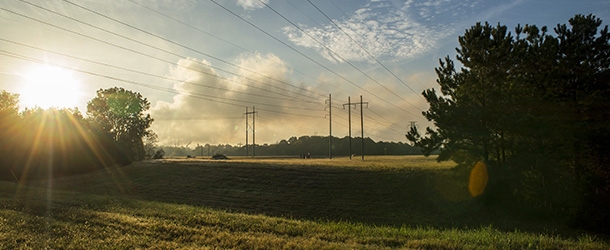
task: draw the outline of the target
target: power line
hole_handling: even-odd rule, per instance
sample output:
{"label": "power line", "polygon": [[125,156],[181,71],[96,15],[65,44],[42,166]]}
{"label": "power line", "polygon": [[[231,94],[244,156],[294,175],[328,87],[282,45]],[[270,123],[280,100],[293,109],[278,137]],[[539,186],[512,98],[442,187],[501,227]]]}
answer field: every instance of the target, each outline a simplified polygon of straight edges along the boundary
{"label": "power line", "polygon": [[288,3],[290,5],[306,17],[311,21],[314,23],[315,23],[320,26],[322,26],[318,21],[312,18],[296,6],[290,1],[286,1],[286,3]]}
{"label": "power line", "polygon": [[[336,4],[333,0],[329,0],[330,3],[345,16],[347,16],[346,12],[342,10],[340,6]],[[398,63],[394,63],[397,65],[403,70],[407,73],[409,73],[410,70],[406,68],[402,65]],[[415,79],[414,79],[418,84],[421,88],[422,87],[422,83],[419,80]],[[354,32],[358,35],[362,38],[363,38],[362,34],[358,34],[357,32]],[[416,93],[416,94],[421,95],[421,91],[420,93]]]}
{"label": "power line", "polygon": [[[95,63],[100,65],[104,65],[108,67],[114,67],[114,68],[128,71],[153,77],[169,80],[180,81],[176,79],[172,79],[168,77],[164,77],[157,75],[143,72],[129,69],[117,66],[114,66],[100,62],[95,61],[77,57],[66,54],[61,55],[63,56],[70,57],[76,59],[85,60],[90,63]],[[207,96],[211,98],[200,98],[203,96],[196,97],[197,93],[180,92],[170,89],[165,88],[165,90],[159,89],[163,87],[156,86],[158,90],[174,93],[186,93],[190,97],[212,101],[217,100],[212,96]],[[272,110],[269,112],[274,112],[283,114],[304,116],[301,114],[287,113],[282,111]],[[112,80],[125,82],[127,83],[134,84],[135,81],[130,81],[114,77],[117,78]],[[100,39],[94,38],[94,40],[101,42],[105,42],[105,44],[111,44],[116,47],[118,46],[108,42]],[[177,66],[193,70],[197,71],[199,70],[179,65]],[[237,102],[236,100],[225,98],[226,101],[231,102]],[[219,77],[218,75],[211,74],[222,79],[230,80],[231,79]],[[146,87],[155,89],[154,85],[144,86]],[[54,28],[60,27],[51,23],[51,27],[56,27]],[[103,77],[99,75],[94,75],[99,73],[92,72],[94,76]],[[232,103],[233,106],[243,106],[239,104]],[[321,119],[321,117],[315,116],[311,116],[309,117]],[[166,60],[165,62],[169,63],[173,65],[175,63]],[[261,95],[260,97],[271,98],[275,97],[263,96]],[[136,50],[127,50],[132,52],[137,53]],[[306,100],[312,103],[317,103],[310,100]],[[140,52],[138,53],[142,55],[146,55],[144,53]],[[113,76],[106,75],[108,79]],[[249,79],[245,77],[240,75],[236,75],[247,79]],[[54,53],[54,52],[47,50],[47,52]],[[7,53],[12,53],[7,51],[3,51]],[[318,94],[314,92],[310,92],[313,94]],[[181,56],[174,53],[173,55]],[[346,118],[340,117],[341,120]],[[278,96],[274,98],[280,99]],[[285,97],[281,99],[287,100]],[[286,107],[284,106],[276,106],[279,107]],[[204,64],[208,67],[210,65]],[[206,71],[199,71],[203,73]],[[22,15],[21,17],[27,18]],[[67,31],[65,28],[62,30]],[[30,20],[34,20],[31,17]],[[72,34],[78,34],[73,32]],[[82,70],[80,73],[84,73]],[[88,37],[90,39],[93,37]],[[253,85],[249,87],[254,87]],[[242,94],[247,94],[246,92]],[[263,108],[259,110],[264,110]],[[87,37],[85,34],[84,37]],[[69,68],[73,70],[73,68]],[[82,34],[79,35],[83,36]],[[5,10],[7,9],[2,9]],[[17,54],[12,54],[15,55]],[[153,58],[155,57],[150,57]],[[250,79],[253,80],[255,79]],[[266,104],[261,104],[264,105]]]}
{"label": "power line", "polygon": [[[185,58],[184,56],[178,54],[126,36],[120,34],[97,26],[63,14],[24,0],[19,0],[22,2],[38,8],[52,13],[90,27],[122,38],[139,44],[180,58]],[[64,1],[91,12],[139,31],[177,45],[191,50],[220,61],[227,64],[252,73],[262,76],[265,76],[258,73],[221,59],[185,46],[143,30],[95,11],[65,0]],[[143,53],[99,39],[55,25],[40,20],[35,18],[29,17],[19,13],[0,8],[4,10],[23,17],[72,33],[78,35],[82,36],[113,46],[117,47],[142,55],[152,58],[157,58],[145,53]],[[284,89],[267,83],[250,78],[210,65],[203,64],[200,62],[186,57],[186,60],[233,75],[256,82],[260,83],[269,87],[294,93],[299,97],[303,94],[288,89]],[[295,86],[286,82],[275,79],[273,79],[286,85],[300,89],[313,94],[321,95],[306,89]],[[169,62],[173,65],[175,63]]]}
{"label": "power line", "polygon": [[[188,84],[206,88],[247,95],[268,98],[289,101],[295,101],[293,98],[281,97],[258,94],[233,90],[226,88],[216,87],[177,79],[168,77],[135,70],[123,67],[108,64],[96,61],[74,56],[63,53],[58,52],[45,49],[38,47],[1,38],[0,37],[0,41],[11,43],[25,47],[58,55],[90,63],[95,64],[139,74],[175,82]],[[227,78],[222,77],[218,75],[213,74],[203,71],[187,68],[189,69],[221,79],[238,84],[254,88],[263,90],[263,89],[252,86]],[[314,104],[320,104],[314,101],[308,100],[304,100],[302,101]],[[313,108],[301,108],[307,110],[318,110]]]}
{"label": "power line", "polygon": [[[179,92],[172,89],[163,88],[157,87],[154,85],[139,83],[116,78],[112,80],[121,81],[154,89],[173,93],[184,94],[192,98],[207,100],[210,100],[207,98],[203,98],[192,93],[186,92]],[[199,120],[222,119],[237,119],[232,117],[224,118],[196,117],[155,117],[156,120],[164,121],[167,120]],[[7,57],[8,56],[37,63],[42,63],[48,64],[47,62],[16,54],[8,51],[0,50],[0,53],[4,53]],[[60,67],[76,71],[83,73],[91,74],[95,76],[102,76],[95,73],[79,70],[74,68],[52,63],[53,66]],[[269,110],[265,110],[268,112],[277,113],[287,115],[304,116],[312,118],[321,118],[316,116],[288,113],[279,111]],[[285,126],[288,124],[282,123],[276,123],[279,125]],[[236,106],[239,104],[224,103]],[[339,123],[340,125],[344,126],[344,124]],[[342,117],[338,118],[346,119]],[[270,120],[268,123],[272,123]],[[336,120],[335,123],[338,123]]]}
{"label": "power line", "polygon": [[290,49],[302,56],[335,75],[349,83],[374,96],[392,106],[406,113],[413,115],[412,113],[386,100],[367,90],[360,86],[343,76],[334,71],[300,51],[274,36],[268,32],[234,12],[214,0],[209,0],[226,11],[230,13],[239,19],[265,34]]}
{"label": "power line", "polygon": [[141,7],[172,20],[202,33],[217,39],[231,45],[244,51],[253,52],[243,47],[232,42],[215,35],[197,27],[166,14],[142,4],[136,1],[132,0],[127,0],[130,2]]}
{"label": "power line", "polygon": [[[267,4],[263,2],[263,4],[268,7],[275,12],[287,21],[296,26],[295,27],[297,27],[298,28],[298,26],[297,26],[289,20],[280,14],[281,14],[273,9],[274,9],[269,6]],[[335,52],[332,52],[336,54]],[[371,78],[372,80],[375,80]],[[391,125],[393,124],[390,123]],[[182,21],[181,23],[183,23]],[[316,39],[314,38],[314,39]],[[294,5],[293,5],[294,6]],[[173,19],[173,18],[172,18]],[[190,26],[190,25],[189,25]],[[313,37],[312,37],[313,38]],[[330,49],[329,50],[330,50]],[[332,50],[331,50],[332,51]],[[352,65],[353,66],[353,65]],[[357,68],[356,68],[357,69]],[[366,74],[365,74],[366,75]],[[367,75],[368,76],[368,75]],[[369,78],[370,78],[370,77]],[[404,100],[404,99],[403,99]],[[417,107],[416,107],[417,108]]]}
{"label": "power line", "polygon": [[[368,117],[370,118],[376,123],[381,125],[385,125],[385,126],[398,132],[398,131],[394,129],[402,129],[402,127],[393,122],[390,121],[380,114],[374,111],[374,109],[369,108],[369,112],[375,115],[378,119],[372,118],[374,117]],[[380,120],[386,121],[383,123]]]}
{"label": "power line", "polygon": [[[330,3],[345,16],[347,16],[347,15],[336,3],[335,4],[333,0],[329,0]],[[402,65],[398,63],[394,63],[397,65],[403,70],[407,73],[409,73],[410,70],[406,68]],[[415,79],[414,78],[415,83],[416,81],[420,87],[422,87],[422,83],[419,80]],[[354,32],[362,38],[364,39],[365,38],[361,35],[363,34],[359,34],[356,32]],[[416,94],[421,95],[421,91],[420,93],[416,93]]]}
{"label": "power line", "polygon": [[347,16],[347,14],[340,8],[339,7],[337,4],[335,4],[333,0],[329,0],[330,3],[345,16]]}
{"label": "power line", "polygon": [[[348,33],[335,22],[312,2],[309,0],[307,0],[311,5],[323,15],[333,24],[340,30],[353,42],[357,45],[372,58],[387,71],[392,75],[406,87],[416,94],[420,95],[414,90],[414,89],[409,86],[393,72],[381,62],[365,48],[348,34]],[[410,104],[421,110],[422,109],[410,103],[408,104]],[[334,6],[338,8],[336,5]]]}
{"label": "power line", "polygon": [[[389,89],[356,66],[328,47],[323,43],[298,26],[298,25],[291,21],[273,8],[263,1],[259,0],[260,2],[279,16],[302,32],[321,45],[326,49],[338,57],[353,68],[362,74],[375,83],[383,88],[390,93],[414,107],[418,109],[421,109]],[[370,94],[391,105],[405,112],[411,113],[382,98],[357,85],[353,84],[356,86]]]}
{"label": "power line", "polygon": [[154,121],[168,121],[187,120],[232,120],[241,119],[244,117],[208,117],[202,116],[204,117],[198,116],[191,116],[187,117],[183,116],[175,117],[161,117],[157,116],[153,118],[156,120]]}
{"label": "power line", "polygon": [[[374,117],[370,116],[368,112],[365,116],[369,118],[373,121],[371,122],[381,125],[385,125],[399,134],[400,134],[404,133],[399,131],[404,127],[398,125],[395,123],[389,120],[382,115],[372,109],[369,108],[370,113],[371,113],[376,116]],[[341,109],[342,105],[334,105],[332,106],[339,109]],[[347,121],[347,119],[339,115],[338,119],[343,119],[341,120]],[[335,98],[333,98],[333,102],[334,103],[341,101]],[[336,115],[335,118],[337,118]]]}
{"label": "power line", "polygon": [[[67,0],[62,0],[65,2],[87,11],[103,17],[110,20],[141,32],[154,37],[182,48],[196,53],[201,55],[206,56],[224,63],[237,68],[263,77],[268,79],[273,80],[279,83],[285,84],[295,88],[299,88],[300,89],[317,95],[324,96],[318,93],[315,93],[303,88],[298,87],[291,84],[283,81],[257,72],[240,66],[217,57],[179,43],[167,38],[161,36],[132,25],[119,20],[99,12],[75,3],[71,1]],[[147,44],[141,43],[145,46]],[[24,1],[26,0],[19,0]]]}
{"label": "power line", "polygon": [[[233,46],[243,51],[245,51],[251,54],[257,54],[251,50],[218,36],[185,22],[159,11],[133,0],[127,0],[134,4],[153,12],[164,17],[172,20],[188,27],[195,30],[224,42]],[[298,70],[293,68],[294,72],[296,72],[311,79],[315,80],[317,79],[313,77]],[[289,0],[287,3],[292,4]]]}
{"label": "power line", "polygon": [[[268,106],[285,108],[285,106],[276,105],[256,102],[249,102],[236,100],[203,94],[184,91],[178,91],[174,89],[166,88],[155,85],[142,83],[137,81],[127,80],[120,78],[84,70],[73,67],[48,62],[0,49],[0,52],[7,56],[44,65],[50,65],[81,73],[116,81],[118,81],[152,89],[177,94],[181,94],[193,98],[211,101],[218,103],[235,106],[240,106],[242,105],[232,102],[238,102],[251,104],[253,103]],[[297,114],[274,110],[260,109],[266,111],[280,114],[301,116],[301,114]],[[310,116],[313,118],[318,118],[320,117]]]}

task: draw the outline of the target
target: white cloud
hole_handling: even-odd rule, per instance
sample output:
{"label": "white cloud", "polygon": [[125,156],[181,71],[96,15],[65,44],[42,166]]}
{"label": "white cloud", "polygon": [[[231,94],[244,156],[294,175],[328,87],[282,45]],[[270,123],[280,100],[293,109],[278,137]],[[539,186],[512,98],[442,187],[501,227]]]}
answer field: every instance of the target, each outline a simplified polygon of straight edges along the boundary
{"label": "white cloud", "polygon": [[[449,37],[454,36],[456,31],[461,29],[457,24],[473,15],[477,9],[471,5],[477,5],[481,0],[442,0],[414,1],[410,0],[399,4],[386,2],[372,1],[365,6],[355,11],[344,20],[333,20],[341,29],[330,22],[322,27],[301,27],[304,32],[295,27],[289,26],[283,28],[284,33],[290,41],[297,45],[314,49],[330,62],[342,62],[341,58],[351,61],[367,61],[372,63],[376,60],[369,55],[369,53],[381,61],[397,61],[412,58],[437,48],[440,41]],[[360,48],[359,43],[366,51]]]}
{"label": "white cloud", "polygon": [[[333,20],[341,29],[332,24],[320,27],[303,28],[305,33],[294,27],[286,27],[282,30],[292,42],[298,45],[315,49],[328,60],[339,63],[342,59],[353,61],[364,61],[375,62],[369,53],[380,60],[393,61],[414,57],[435,47],[437,40],[444,37],[444,33],[420,22],[408,13],[410,1],[402,7],[397,9],[389,6],[373,5],[357,10],[345,20]],[[362,50],[352,39],[362,46],[366,51]],[[322,46],[318,41],[324,44]]]}
{"label": "white cloud", "polygon": [[243,115],[246,106],[250,107],[255,106],[259,114],[256,125],[257,135],[257,143],[273,143],[289,137],[315,133],[314,126],[297,129],[282,127],[286,124],[315,124],[311,117],[299,117],[299,112],[313,112],[302,110],[306,108],[318,109],[321,123],[325,123],[323,101],[318,105],[301,102],[302,96],[311,96],[311,94],[287,84],[292,72],[288,65],[278,57],[272,54],[251,54],[240,56],[234,63],[245,69],[238,73],[241,77],[235,76],[225,77],[211,67],[210,62],[191,59],[183,59],[177,62],[177,66],[170,70],[169,78],[181,80],[172,86],[177,93],[170,102],[158,101],[151,109],[151,116],[156,119],[151,128],[158,134],[160,145],[184,145],[188,143],[212,144],[229,143],[234,145],[245,142],[245,119]]}
{"label": "white cloud", "polygon": [[252,10],[262,8],[266,5],[263,5],[265,4],[268,4],[269,0],[263,0],[261,1],[257,0],[238,0],[237,3],[237,5],[242,7],[243,9],[248,10]]}

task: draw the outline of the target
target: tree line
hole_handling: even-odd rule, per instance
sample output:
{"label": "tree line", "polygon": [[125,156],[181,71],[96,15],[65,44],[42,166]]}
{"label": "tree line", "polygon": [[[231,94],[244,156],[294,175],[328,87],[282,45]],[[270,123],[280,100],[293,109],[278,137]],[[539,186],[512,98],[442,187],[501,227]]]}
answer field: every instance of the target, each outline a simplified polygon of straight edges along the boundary
{"label": "tree line", "polygon": [[[285,139],[273,144],[268,144],[256,145],[255,152],[257,156],[274,156],[297,157],[305,157],[308,155],[313,158],[329,157],[329,147],[331,147],[333,156],[350,156],[349,143],[349,137],[337,138],[339,137],[332,137],[332,148],[329,144],[329,136],[304,136],[298,137],[294,136],[286,140]],[[160,147],[168,157],[201,156],[212,156],[216,154],[222,154],[228,156],[246,156],[246,145],[236,145],[222,144],[214,145],[206,144],[204,145],[198,145],[194,148],[183,146],[162,146]],[[365,150],[364,155],[422,155],[421,151],[418,148],[402,142],[386,142],[380,141],[376,142],[369,138],[365,138],[364,142]],[[351,153],[355,155],[362,155],[362,141],[360,137],[352,138],[352,148]],[[251,156],[253,152],[253,148],[250,144],[248,147],[248,155]]]}
{"label": "tree line", "polygon": [[150,106],[148,100],[137,93],[121,88],[98,89],[95,97],[88,103],[86,119],[77,109],[60,109],[52,108],[45,110],[36,107],[19,112],[19,95],[10,93],[4,90],[0,92],[0,159],[0,179],[16,181],[20,182],[38,178],[55,177],[80,173],[102,168],[128,164],[134,161],[141,160],[151,154],[156,136],[149,128],[154,119],[144,113]]}
{"label": "tree line", "polygon": [[569,25],[559,23],[553,30],[556,35],[551,35],[548,28],[533,25],[517,26],[512,34],[506,26],[477,23],[460,36],[456,59],[462,65],[459,69],[449,56],[439,61],[440,66],[436,70],[440,93],[435,89],[424,90],[423,95],[431,107],[422,114],[436,126],[427,128],[423,134],[415,127],[405,136],[427,154],[440,149],[438,161],[449,160],[457,161],[465,170],[471,168],[479,161],[486,165],[489,179],[487,187],[481,199],[488,204],[523,204],[569,216],[574,223],[597,230],[608,231],[610,199],[610,84],[610,37],[607,26],[601,27],[602,20],[592,15],[577,15],[569,20]]}

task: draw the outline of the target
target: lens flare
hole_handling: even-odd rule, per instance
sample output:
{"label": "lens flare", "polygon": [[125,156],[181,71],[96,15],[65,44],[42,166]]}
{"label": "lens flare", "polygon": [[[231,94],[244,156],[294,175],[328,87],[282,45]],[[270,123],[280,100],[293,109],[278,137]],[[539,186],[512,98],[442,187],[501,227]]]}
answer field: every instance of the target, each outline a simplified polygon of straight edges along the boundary
{"label": "lens flare", "polygon": [[488,182],[488,174],[487,167],[485,163],[480,160],[472,169],[470,174],[469,183],[468,187],[471,195],[474,197],[476,197],[484,193],[486,187]]}

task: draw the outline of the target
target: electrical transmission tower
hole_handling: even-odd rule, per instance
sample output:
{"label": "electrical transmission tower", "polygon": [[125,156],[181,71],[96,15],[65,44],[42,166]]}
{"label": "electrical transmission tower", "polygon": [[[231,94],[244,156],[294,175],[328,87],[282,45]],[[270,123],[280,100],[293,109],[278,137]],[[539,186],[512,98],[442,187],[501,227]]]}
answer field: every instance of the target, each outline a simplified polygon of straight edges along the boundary
{"label": "electrical transmission tower", "polygon": [[354,106],[354,108],[357,108],[357,105],[360,105],[361,111],[360,109],[361,121],[361,131],[362,151],[362,160],[364,160],[364,148],[365,148],[364,144],[363,113],[364,106],[365,104],[368,109],[368,102],[363,102],[362,95],[360,97],[360,102],[358,103],[351,103],[350,97],[348,97],[348,102],[347,104],[343,104],[343,107],[348,106],[348,114],[349,134],[349,151],[350,159],[352,159],[351,142],[351,106]]}
{"label": "electrical transmission tower", "polygon": [[245,147],[246,151],[246,157],[249,156],[248,147],[248,128],[251,126],[248,122],[248,117],[251,113],[252,117],[252,124],[251,128],[252,132],[252,141],[253,139],[252,146],[252,157],[256,156],[255,155],[255,116],[259,113],[255,111],[255,106],[253,106],[253,108],[251,112],[248,111],[248,107],[246,107],[246,111],[244,114],[246,117],[246,125],[245,129],[246,135],[246,143]]}

